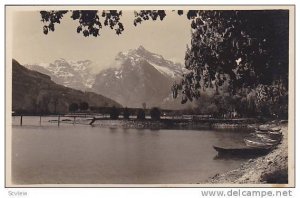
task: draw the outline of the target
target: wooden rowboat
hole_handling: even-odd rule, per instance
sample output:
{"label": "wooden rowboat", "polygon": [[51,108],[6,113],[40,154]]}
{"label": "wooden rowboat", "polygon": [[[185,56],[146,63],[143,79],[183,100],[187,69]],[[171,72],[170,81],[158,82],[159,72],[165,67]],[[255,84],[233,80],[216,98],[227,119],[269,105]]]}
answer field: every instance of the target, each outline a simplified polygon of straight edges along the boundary
{"label": "wooden rowboat", "polygon": [[256,134],[255,132],[255,136],[259,137],[259,138],[268,140],[281,141],[282,139],[282,135],[280,134],[281,135],[269,134]]}
{"label": "wooden rowboat", "polygon": [[280,141],[281,141],[281,137],[277,136],[279,137],[272,137],[271,135],[267,134],[263,134],[251,133],[249,137],[247,138],[252,140],[255,141],[259,141],[269,143],[276,143]]}
{"label": "wooden rowboat", "polygon": [[268,134],[270,132],[268,131],[255,130],[255,133],[260,134]]}
{"label": "wooden rowboat", "polygon": [[257,155],[261,155],[269,153],[272,149],[272,147],[271,146],[261,147],[262,148],[246,147],[246,146],[244,147],[228,148],[216,146],[213,146],[213,147],[219,154],[224,155]]}
{"label": "wooden rowboat", "polygon": [[276,126],[262,125],[260,126],[259,126],[257,130],[264,132],[272,131],[274,132],[278,132],[282,129],[280,127]]}
{"label": "wooden rowboat", "polygon": [[249,147],[255,148],[259,148],[272,147],[278,144],[280,143],[278,142],[271,143],[269,142],[264,142],[260,140],[255,140],[248,138],[244,138],[244,140],[245,144]]}
{"label": "wooden rowboat", "polygon": [[282,132],[280,131],[269,131],[270,136],[271,135],[275,135],[282,136]]}

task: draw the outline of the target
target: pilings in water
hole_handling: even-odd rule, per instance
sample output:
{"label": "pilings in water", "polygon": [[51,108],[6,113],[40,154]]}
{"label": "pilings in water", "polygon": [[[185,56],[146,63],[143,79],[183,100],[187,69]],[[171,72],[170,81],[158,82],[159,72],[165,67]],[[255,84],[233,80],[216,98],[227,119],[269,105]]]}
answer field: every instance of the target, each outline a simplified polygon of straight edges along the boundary
{"label": "pilings in water", "polygon": [[[49,120],[49,122],[57,121],[57,126],[60,126],[61,122],[65,121],[66,120],[61,120],[61,117],[66,117],[63,115],[55,115],[57,116],[57,120]],[[37,122],[39,126],[42,126],[42,119],[43,115],[39,114],[41,115],[35,116],[37,118]],[[17,117],[20,117],[19,124],[21,126],[23,126],[23,118],[24,116],[26,117],[27,115],[18,115]],[[73,117],[73,124],[76,124],[76,118],[78,117],[74,116]],[[16,116],[13,116],[14,119]],[[46,119],[47,121],[47,118]]]}

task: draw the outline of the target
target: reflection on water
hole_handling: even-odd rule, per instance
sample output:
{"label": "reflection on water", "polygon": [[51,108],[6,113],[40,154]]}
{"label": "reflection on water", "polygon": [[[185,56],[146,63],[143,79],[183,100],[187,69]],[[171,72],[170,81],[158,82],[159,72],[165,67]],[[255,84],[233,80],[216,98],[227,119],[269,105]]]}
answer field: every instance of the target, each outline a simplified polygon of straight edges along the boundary
{"label": "reflection on water", "polygon": [[227,171],[238,167],[246,159],[214,159],[217,153],[211,145],[240,145],[247,132],[237,131],[183,130],[161,130],[139,129],[102,128],[83,125],[62,124],[59,127],[44,120],[41,126],[36,125],[36,119],[29,120],[26,118],[22,127],[15,124],[12,129],[12,177],[14,182],[20,184],[37,184],[41,183],[54,184],[64,183],[91,184],[174,184],[180,183],[185,184],[202,182],[215,174]]}

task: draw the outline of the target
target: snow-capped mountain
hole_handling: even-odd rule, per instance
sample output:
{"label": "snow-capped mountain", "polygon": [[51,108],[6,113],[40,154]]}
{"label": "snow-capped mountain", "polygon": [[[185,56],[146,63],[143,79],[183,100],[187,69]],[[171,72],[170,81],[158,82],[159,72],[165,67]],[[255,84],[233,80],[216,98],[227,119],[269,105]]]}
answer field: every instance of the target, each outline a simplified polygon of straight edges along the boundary
{"label": "snow-capped mountain", "polygon": [[101,71],[96,77],[95,82],[92,88],[98,93],[113,99],[124,106],[133,107],[141,107],[142,103],[146,103],[148,109],[155,106],[162,107],[166,107],[164,104],[165,99],[171,95],[171,87],[175,80],[178,80],[182,75],[182,65],[173,63],[173,62],[165,59],[160,55],[148,51],[143,47],[141,46],[136,49],[129,50],[128,52],[121,52],[117,54],[113,67]]}
{"label": "snow-capped mountain", "polygon": [[26,68],[13,59],[12,62],[12,109],[16,112],[36,112],[38,111],[52,113],[67,113],[69,110],[69,105],[73,103],[87,102],[90,106],[103,107],[111,107],[113,106],[120,107],[121,105],[112,100],[101,95],[90,92],[84,92],[63,86],[55,83],[51,80],[49,76],[36,71],[31,70]]}
{"label": "snow-capped mountain", "polygon": [[93,83],[94,85],[95,76],[96,75],[91,72],[91,66],[92,62],[89,60],[72,61],[68,61],[62,58],[57,60],[56,60],[52,63],[47,64],[47,63],[36,64],[32,65],[26,65],[27,68],[38,71],[45,74],[49,75],[54,82],[64,85],[64,86],[73,88],[85,91],[86,90],[92,87]]}
{"label": "snow-capped mountain", "polygon": [[128,59],[131,63],[133,65],[142,60],[145,60],[153,66],[161,73],[169,77],[175,78],[181,76],[183,67],[180,63],[175,63],[169,60],[164,59],[164,57],[146,50],[143,46],[140,46],[136,49],[132,49],[126,52],[120,52],[115,59],[117,64],[121,64],[117,62],[123,62]]}

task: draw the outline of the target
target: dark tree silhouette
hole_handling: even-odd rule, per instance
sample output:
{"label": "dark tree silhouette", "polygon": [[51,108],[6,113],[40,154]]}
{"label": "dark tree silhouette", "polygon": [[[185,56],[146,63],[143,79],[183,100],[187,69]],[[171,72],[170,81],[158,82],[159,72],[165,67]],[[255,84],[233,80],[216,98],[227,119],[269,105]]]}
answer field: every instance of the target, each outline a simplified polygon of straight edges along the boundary
{"label": "dark tree silhouette", "polygon": [[81,102],[79,105],[79,109],[82,111],[84,111],[88,110],[89,106],[90,105],[86,102]]}
{"label": "dark tree silhouette", "polygon": [[145,120],[145,111],[143,109],[139,109],[137,113],[137,119],[140,120]]}
{"label": "dark tree silhouette", "polygon": [[288,11],[282,10],[277,10],[247,11],[189,11],[188,16],[192,21],[191,26],[193,30],[192,32],[191,47],[187,48],[185,59],[185,66],[190,72],[186,74],[180,83],[173,85],[174,96],[177,96],[177,91],[181,89],[183,96],[182,103],[184,103],[200,97],[200,88],[204,90],[209,87],[214,87],[217,94],[219,87],[223,85],[226,80],[230,81],[230,87],[233,94],[238,90],[244,87],[256,88],[259,84],[268,85],[275,84],[279,86],[282,84],[287,88],[288,70]]}
{"label": "dark tree silhouette", "polygon": [[120,112],[119,109],[114,106],[110,109],[110,118],[113,119],[118,119],[119,117]]}
{"label": "dark tree silhouette", "polygon": [[69,111],[72,112],[76,112],[79,108],[78,104],[76,103],[71,103],[69,106]]}
{"label": "dark tree silhouette", "polygon": [[43,30],[44,34],[48,34],[49,31],[55,31],[55,23],[59,23],[60,25],[60,22],[63,17],[68,11],[66,10],[62,10],[58,11],[40,11],[41,16],[42,20],[40,20],[48,25],[44,25]]}
{"label": "dark tree silhouette", "polygon": [[[105,26],[111,27],[109,29],[114,29],[117,35],[120,35],[124,30],[123,24],[120,20],[122,14],[122,10],[52,10],[48,11],[44,10],[40,11],[41,17],[41,21],[46,24],[43,26],[43,30],[44,34],[48,34],[49,31],[55,32],[55,24],[60,24],[61,20],[65,15],[66,13],[71,12],[71,18],[74,20],[78,20],[79,24],[77,28],[77,33],[82,33],[86,37],[91,35],[95,37],[100,36],[100,30]],[[134,11],[135,20],[134,18],[133,25],[135,26],[143,21],[151,19],[154,21],[158,19],[163,20],[166,15],[165,10],[138,10],[140,11]],[[182,15],[184,11],[177,11],[178,15]]]}
{"label": "dark tree silhouette", "polygon": [[135,18],[133,23],[136,27],[138,23],[142,24],[142,21],[144,21],[152,19],[154,21],[156,21],[158,18],[162,21],[165,17],[166,15],[165,10],[142,10],[138,11],[134,11],[134,14]]}
{"label": "dark tree silhouette", "polygon": [[160,120],[161,112],[159,108],[155,107],[153,108],[152,108],[150,112],[151,118],[153,120]]}
{"label": "dark tree silhouette", "polygon": [[124,119],[129,119],[130,115],[130,112],[128,108],[126,107],[123,112]]}
{"label": "dark tree silhouette", "polygon": [[96,10],[76,10],[70,11],[66,10],[54,11],[56,10],[46,11],[40,11],[42,20],[45,24],[43,28],[44,34],[48,34],[49,31],[55,31],[55,25],[56,23],[60,24],[61,19],[63,18],[66,13],[71,12],[71,18],[74,20],[78,20],[79,24],[77,28],[77,33],[82,33],[85,37],[92,36],[96,37],[100,35],[100,31],[104,26],[108,26],[112,29],[114,29],[117,35],[121,34],[124,30],[123,24],[120,21],[120,16],[122,16],[122,11],[114,10],[104,10],[100,11]]}
{"label": "dark tree silhouette", "polygon": [[188,16],[192,21],[191,25],[192,31],[191,46],[187,48],[185,59],[185,68],[190,71],[184,75],[182,80],[179,84],[175,83],[172,88],[173,96],[177,97],[180,90],[182,97],[182,103],[200,98],[201,92],[209,88],[214,88],[217,95],[219,92],[219,87],[223,86],[225,82],[229,82],[229,89],[231,97],[236,99],[234,106],[240,113],[245,115],[249,108],[253,108],[253,97],[249,97],[254,90],[254,97],[256,112],[258,113],[263,111],[264,115],[275,115],[283,114],[276,110],[283,106],[282,112],[287,116],[288,79],[289,29],[289,12],[286,10],[272,10],[248,11],[244,10],[236,11],[188,11]]}
{"label": "dark tree silhouette", "polygon": [[57,111],[57,105],[59,104],[59,100],[58,97],[54,97],[52,101],[52,102],[54,106],[54,112],[56,115]]}

